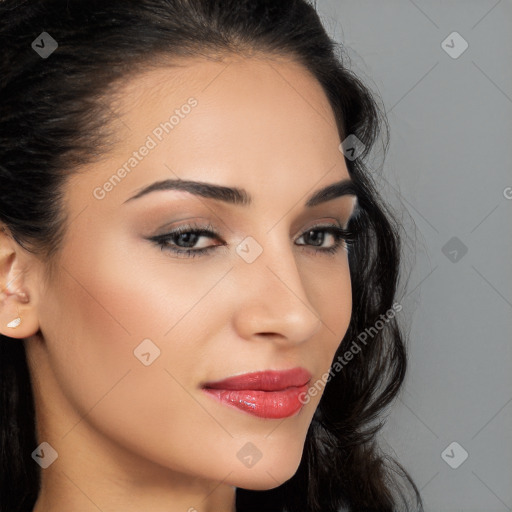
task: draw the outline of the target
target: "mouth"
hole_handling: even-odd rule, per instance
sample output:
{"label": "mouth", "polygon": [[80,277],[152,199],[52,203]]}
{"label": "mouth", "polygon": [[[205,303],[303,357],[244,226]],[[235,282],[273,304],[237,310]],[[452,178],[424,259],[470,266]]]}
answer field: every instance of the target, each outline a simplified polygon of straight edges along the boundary
{"label": "mouth", "polygon": [[278,371],[272,370],[253,372],[235,376],[218,381],[205,383],[202,387],[203,391],[222,404],[236,408],[241,411],[261,418],[278,419],[293,416],[301,410],[304,404],[300,398],[307,392],[308,384],[312,377],[311,373],[303,368],[294,368],[290,370]]}

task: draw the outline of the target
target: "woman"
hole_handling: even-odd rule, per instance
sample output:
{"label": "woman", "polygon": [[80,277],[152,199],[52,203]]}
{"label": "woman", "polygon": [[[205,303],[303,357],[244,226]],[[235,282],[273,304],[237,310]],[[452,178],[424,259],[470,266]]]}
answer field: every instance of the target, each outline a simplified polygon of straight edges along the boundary
{"label": "woman", "polygon": [[375,441],[383,410],[398,393],[406,368],[404,343],[394,314],[402,307],[394,301],[399,267],[399,239],[395,223],[383,204],[363,163],[380,130],[379,110],[369,91],[342,64],[313,7],[303,0],[155,0],[121,1],[5,0],[0,4],[1,64],[0,172],[1,366],[1,511],[256,511],[421,510],[421,501],[415,485],[399,465],[381,454]]}

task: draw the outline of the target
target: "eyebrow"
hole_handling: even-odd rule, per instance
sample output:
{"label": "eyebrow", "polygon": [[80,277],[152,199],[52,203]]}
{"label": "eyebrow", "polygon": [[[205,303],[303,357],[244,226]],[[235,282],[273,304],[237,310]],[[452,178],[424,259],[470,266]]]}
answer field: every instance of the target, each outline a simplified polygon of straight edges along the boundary
{"label": "eyebrow", "polygon": [[[174,190],[185,191],[192,194],[206,198],[222,201],[229,204],[245,206],[251,205],[252,199],[246,190],[234,187],[228,187],[204,182],[176,179],[168,179],[156,182],[139,190],[135,195],[126,200],[123,204],[132,201],[155,191]],[[311,208],[320,204],[339,197],[347,195],[354,195],[358,200],[359,196],[358,187],[351,179],[347,178],[329,185],[316,191],[308,197],[305,203],[306,207]]]}

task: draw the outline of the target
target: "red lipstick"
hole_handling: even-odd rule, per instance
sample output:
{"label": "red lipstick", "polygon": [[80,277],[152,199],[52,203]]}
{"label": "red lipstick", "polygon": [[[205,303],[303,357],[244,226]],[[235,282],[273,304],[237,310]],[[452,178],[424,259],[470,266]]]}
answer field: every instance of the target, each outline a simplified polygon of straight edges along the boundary
{"label": "red lipstick", "polygon": [[292,416],[300,410],[304,404],[299,399],[301,393],[307,392],[307,386],[312,376],[310,372],[303,368],[294,368],[290,370],[281,371],[271,370],[248,373],[228,378],[220,381],[210,382],[203,385],[203,390],[212,397],[227,405],[233,406],[241,410],[259,417],[265,418],[276,419]]}

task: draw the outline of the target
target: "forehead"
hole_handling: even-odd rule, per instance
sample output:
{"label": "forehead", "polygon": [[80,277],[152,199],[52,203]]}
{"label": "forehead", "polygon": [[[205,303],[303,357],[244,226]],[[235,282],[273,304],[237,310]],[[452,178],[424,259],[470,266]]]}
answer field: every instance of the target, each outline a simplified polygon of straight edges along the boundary
{"label": "forehead", "polygon": [[[231,123],[239,123],[243,115],[251,124],[236,124],[237,131],[253,131],[262,126],[269,130],[272,125],[294,127],[294,132],[303,132],[311,136],[314,131],[331,131],[336,128],[333,112],[320,83],[304,66],[290,58],[263,56],[248,58],[231,55],[220,60],[196,59],[182,59],[138,75],[118,89],[116,103],[117,110],[122,112],[122,121],[131,129],[148,130],[154,126],[154,122],[167,118],[193,96],[202,108],[195,110],[197,120],[203,123],[225,122],[217,127],[228,129]],[[296,125],[297,121],[308,121],[307,125]]]}
{"label": "forehead", "polygon": [[[339,149],[340,140],[333,112],[320,83],[300,63],[284,59],[230,57],[219,62],[205,59],[182,60],[135,76],[118,89],[112,107],[122,115],[114,120],[118,141],[103,164],[95,166],[88,183],[75,189],[91,189],[105,182],[115,170],[132,160],[135,164],[107,198],[118,206],[138,189],[154,181],[171,178],[205,181],[257,191],[269,198],[290,188],[291,182],[301,196],[321,185],[348,177],[343,155]],[[150,139],[152,147],[142,159],[135,161],[134,153]]]}

